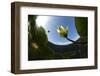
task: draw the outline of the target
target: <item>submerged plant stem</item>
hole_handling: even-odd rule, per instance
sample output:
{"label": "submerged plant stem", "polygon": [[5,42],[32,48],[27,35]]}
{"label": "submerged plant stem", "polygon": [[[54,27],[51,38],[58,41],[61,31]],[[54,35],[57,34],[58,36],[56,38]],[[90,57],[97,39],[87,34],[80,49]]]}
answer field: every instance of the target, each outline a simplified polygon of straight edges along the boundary
{"label": "submerged plant stem", "polygon": [[66,39],[74,43],[75,41],[72,40],[67,37],[66,38]]}

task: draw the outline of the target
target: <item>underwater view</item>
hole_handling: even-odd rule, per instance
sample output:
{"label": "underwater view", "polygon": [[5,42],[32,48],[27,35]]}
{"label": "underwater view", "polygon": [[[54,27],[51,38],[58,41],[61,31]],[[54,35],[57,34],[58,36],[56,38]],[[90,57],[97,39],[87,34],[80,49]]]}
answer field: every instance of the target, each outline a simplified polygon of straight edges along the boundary
{"label": "underwater view", "polygon": [[29,61],[36,60],[46,60],[63,59],[75,59],[84,58],[88,58],[88,17],[82,17],[66,16],[54,16],[38,15],[28,15],[28,59]]}

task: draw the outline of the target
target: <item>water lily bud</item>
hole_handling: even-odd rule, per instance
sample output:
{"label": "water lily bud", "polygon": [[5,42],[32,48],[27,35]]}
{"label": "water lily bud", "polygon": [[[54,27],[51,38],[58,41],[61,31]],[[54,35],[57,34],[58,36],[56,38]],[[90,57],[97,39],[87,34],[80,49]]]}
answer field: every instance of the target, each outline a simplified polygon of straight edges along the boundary
{"label": "water lily bud", "polygon": [[66,27],[66,30],[62,25],[57,27],[57,31],[60,36],[65,37],[68,35],[68,27]]}

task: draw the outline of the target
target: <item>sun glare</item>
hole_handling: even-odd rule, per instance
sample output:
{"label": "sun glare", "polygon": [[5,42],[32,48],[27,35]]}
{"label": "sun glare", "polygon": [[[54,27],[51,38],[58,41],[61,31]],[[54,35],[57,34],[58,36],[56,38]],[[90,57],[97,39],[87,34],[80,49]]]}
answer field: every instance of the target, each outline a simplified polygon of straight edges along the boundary
{"label": "sun glare", "polygon": [[36,23],[36,24],[39,28],[40,26],[45,27],[46,24],[49,18],[48,16],[37,16]]}

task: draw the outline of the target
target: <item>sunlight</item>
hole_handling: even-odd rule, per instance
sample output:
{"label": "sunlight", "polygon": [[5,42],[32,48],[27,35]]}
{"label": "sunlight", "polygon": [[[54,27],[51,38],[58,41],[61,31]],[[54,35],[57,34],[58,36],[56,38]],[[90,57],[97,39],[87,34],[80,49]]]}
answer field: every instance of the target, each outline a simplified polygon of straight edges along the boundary
{"label": "sunlight", "polygon": [[36,23],[36,24],[39,28],[40,26],[45,27],[45,26],[47,22],[49,17],[47,16],[37,16]]}

